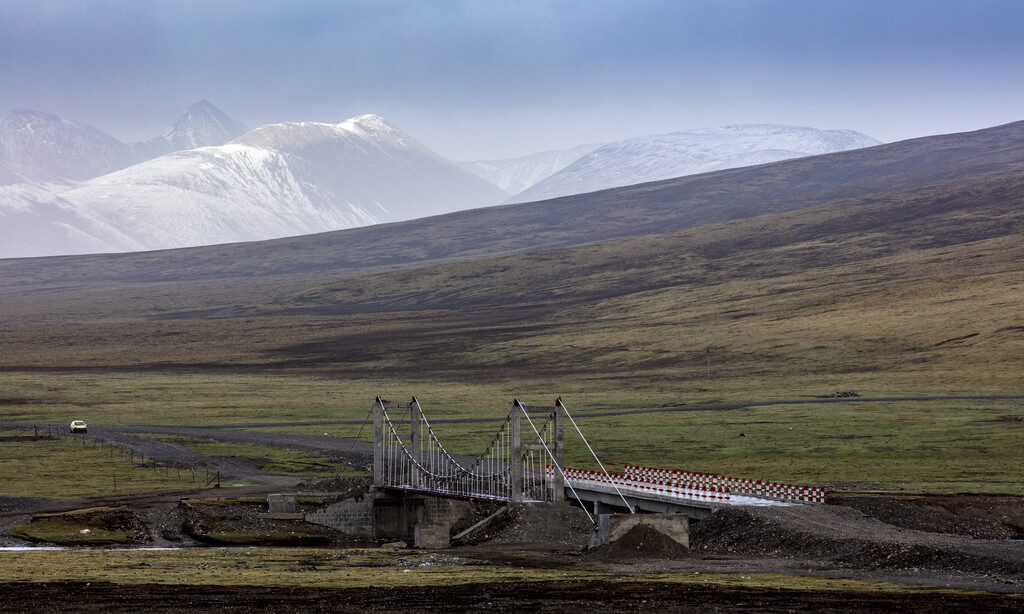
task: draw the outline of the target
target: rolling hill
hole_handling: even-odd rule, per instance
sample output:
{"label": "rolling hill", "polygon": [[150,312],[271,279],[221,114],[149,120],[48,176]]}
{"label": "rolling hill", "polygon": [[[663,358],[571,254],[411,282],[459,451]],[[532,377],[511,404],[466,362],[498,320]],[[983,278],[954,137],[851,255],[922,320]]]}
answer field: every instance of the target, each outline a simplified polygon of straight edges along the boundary
{"label": "rolling hill", "polygon": [[402,222],[276,240],[145,253],[91,255],[54,259],[0,260],[0,269],[7,291],[22,284],[94,281],[147,282],[300,275],[353,276],[375,271],[657,234],[763,215],[793,211],[837,201],[970,179],[989,174],[1024,172],[1024,121],[978,131],[922,138],[880,146],[674,179],[531,203],[497,206]]}
{"label": "rolling hill", "polygon": [[[16,379],[38,372],[100,379],[126,373],[237,373],[320,374],[372,398],[374,387],[415,384],[429,389],[558,390],[620,406],[639,393],[645,403],[680,403],[680,395],[709,401],[746,394],[790,398],[844,388],[883,393],[1017,393],[1024,382],[1024,241],[1024,178],[1019,123],[965,135],[951,135],[538,203],[490,208],[417,221],[266,242],[133,254],[0,261],[0,325],[5,341],[0,372]],[[704,369],[707,356],[713,357],[713,383]]]}

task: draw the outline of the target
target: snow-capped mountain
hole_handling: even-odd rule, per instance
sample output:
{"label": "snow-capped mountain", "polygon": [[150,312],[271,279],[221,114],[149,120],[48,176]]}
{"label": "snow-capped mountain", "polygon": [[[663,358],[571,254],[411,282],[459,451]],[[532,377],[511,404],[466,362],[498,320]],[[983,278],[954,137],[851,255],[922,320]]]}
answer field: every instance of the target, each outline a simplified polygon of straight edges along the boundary
{"label": "snow-capped mountain", "polygon": [[292,166],[301,180],[334,200],[342,200],[371,209],[375,205],[383,210],[380,221],[403,220],[496,204],[505,197],[500,189],[458,164],[443,157],[376,115],[365,115],[336,124],[304,123],[275,124],[256,129],[231,143],[286,151],[297,163]]}
{"label": "snow-capped mountain", "polygon": [[48,113],[30,110],[0,111],[0,160],[11,163],[28,173],[44,173],[67,180],[82,181],[128,167],[133,164],[172,152],[206,146],[222,145],[246,132],[247,128],[204,100],[191,106],[162,136],[143,142],[127,144],[98,129]]}
{"label": "snow-capped mountain", "polygon": [[172,126],[162,135],[144,142],[131,143],[131,148],[139,160],[146,160],[170,153],[202,147],[223,145],[249,131],[249,129],[240,122],[230,117],[205,99],[194,104],[174,122]]}
{"label": "snow-capped mountain", "polygon": [[[461,166],[442,157],[377,116],[365,115],[336,124],[298,123],[268,125],[252,131],[226,145],[175,152],[84,182],[39,204],[45,214],[56,218],[51,222],[41,213],[46,239],[63,232],[74,245],[106,245],[105,251],[134,251],[255,240],[328,231],[497,204],[506,196],[502,191]],[[0,243],[0,257],[37,255],[23,252],[13,253]]]}
{"label": "snow-capped mountain", "polygon": [[13,110],[0,113],[0,158],[29,172],[41,172],[64,178],[78,181],[101,175],[127,166],[135,161],[129,146],[100,130],[47,113],[28,110]]}
{"label": "snow-capped mountain", "polygon": [[804,127],[773,125],[735,125],[725,127],[634,138],[609,144],[592,151],[558,172],[517,194],[506,202],[528,202],[677,177],[878,145],[880,141],[850,130],[820,130]]}
{"label": "snow-capped mountain", "polygon": [[463,165],[502,189],[509,195],[517,194],[522,191],[570,165],[581,157],[602,146],[602,144],[581,145],[572,149],[548,151],[514,159],[462,162]]}

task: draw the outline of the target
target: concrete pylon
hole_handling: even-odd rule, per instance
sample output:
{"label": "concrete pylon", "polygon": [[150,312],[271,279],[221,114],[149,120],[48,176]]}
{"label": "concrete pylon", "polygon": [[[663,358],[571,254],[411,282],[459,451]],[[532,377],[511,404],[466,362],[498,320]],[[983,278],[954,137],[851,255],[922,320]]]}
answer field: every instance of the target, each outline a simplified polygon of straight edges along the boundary
{"label": "concrete pylon", "polygon": [[384,409],[383,402],[378,395],[373,408],[374,420],[373,472],[373,485],[378,488],[383,487],[383,463],[384,439],[383,435],[384,431]]}
{"label": "concrete pylon", "polygon": [[559,396],[555,401],[554,414],[554,432],[553,453],[555,466],[552,484],[552,501],[565,501],[565,485],[563,473],[565,464],[564,461],[565,452],[564,439],[564,428],[565,408]]}
{"label": "concrete pylon", "polygon": [[512,407],[510,424],[511,432],[511,457],[509,461],[511,465],[511,491],[510,498],[512,503],[518,503],[522,501],[523,485],[523,480],[521,428],[522,416],[525,409],[518,399],[514,399]]}

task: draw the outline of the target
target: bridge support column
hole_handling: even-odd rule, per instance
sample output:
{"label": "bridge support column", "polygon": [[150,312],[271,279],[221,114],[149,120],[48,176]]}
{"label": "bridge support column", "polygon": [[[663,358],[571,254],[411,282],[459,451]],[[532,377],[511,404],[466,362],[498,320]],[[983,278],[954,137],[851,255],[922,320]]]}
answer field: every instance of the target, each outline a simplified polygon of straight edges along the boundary
{"label": "bridge support column", "polygon": [[565,486],[563,474],[564,468],[564,456],[565,452],[564,443],[564,425],[565,409],[559,396],[555,403],[554,414],[554,448],[553,452],[555,468],[553,477],[551,499],[553,501],[565,501]]}
{"label": "bridge support column", "polygon": [[515,398],[512,406],[510,423],[511,433],[511,457],[509,461],[511,465],[511,490],[510,499],[513,504],[521,502],[523,490],[522,443],[521,438],[522,416],[524,409],[521,403]]}
{"label": "bridge support column", "polygon": [[373,485],[379,488],[384,486],[383,474],[384,430],[384,422],[383,415],[384,409],[383,402],[378,395],[373,408],[374,418],[374,435],[373,458]]}
{"label": "bridge support column", "polygon": [[[410,416],[411,420],[410,451],[412,458],[416,464],[422,464],[423,461],[420,441],[420,437],[422,417],[422,411],[420,406],[416,397],[414,396],[411,401]],[[411,483],[414,488],[419,488],[422,484],[420,471],[415,466],[411,468]]]}

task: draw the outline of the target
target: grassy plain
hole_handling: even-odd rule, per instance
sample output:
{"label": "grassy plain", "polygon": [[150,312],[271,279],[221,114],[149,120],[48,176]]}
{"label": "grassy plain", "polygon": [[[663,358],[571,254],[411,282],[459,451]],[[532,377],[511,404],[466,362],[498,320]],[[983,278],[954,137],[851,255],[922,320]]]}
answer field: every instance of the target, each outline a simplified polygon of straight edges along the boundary
{"label": "grassy plain", "polygon": [[332,463],[319,456],[303,452],[272,447],[230,443],[190,437],[159,435],[146,435],[160,441],[180,446],[206,456],[229,458],[239,458],[256,460],[261,462],[258,468],[263,471],[282,474],[323,475],[357,475],[355,470]]}
{"label": "grassy plain", "polygon": [[139,457],[132,458],[118,447],[98,444],[93,440],[83,437],[57,437],[36,439],[32,432],[0,430],[0,496],[13,497],[34,497],[65,501],[114,493],[125,494],[179,490],[194,485],[192,472],[158,467],[141,467]]}
{"label": "grassy plain", "polygon": [[[621,472],[625,463],[740,477],[862,490],[914,493],[983,493],[1024,495],[1018,459],[1024,435],[1024,401],[961,400],[943,401],[848,402],[754,407],[732,410],[708,410],[590,416],[587,411],[573,414],[582,432],[610,473]],[[500,424],[500,422],[434,423],[432,428],[441,440],[458,454],[481,454]],[[581,437],[570,424],[566,431],[566,463],[572,467],[600,470]],[[313,425],[261,430],[317,435],[326,428],[339,435],[351,437],[358,433],[357,425]],[[371,441],[373,432],[363,429],[360,439]]]}

